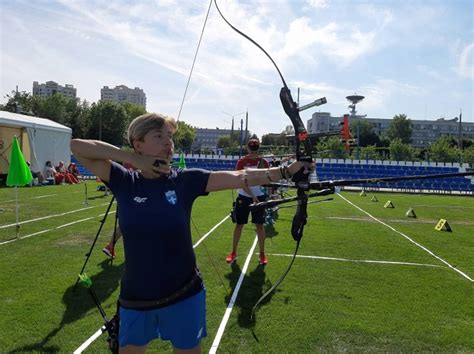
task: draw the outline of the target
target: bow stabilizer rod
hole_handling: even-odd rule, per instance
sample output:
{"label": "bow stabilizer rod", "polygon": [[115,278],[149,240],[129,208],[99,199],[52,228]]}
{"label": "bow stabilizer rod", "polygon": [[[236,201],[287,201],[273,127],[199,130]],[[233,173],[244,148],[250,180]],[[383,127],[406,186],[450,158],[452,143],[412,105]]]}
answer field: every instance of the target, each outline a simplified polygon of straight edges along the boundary
{"label": "bow stabilizer rod", "polygon": [[[474,172],[455,172],[453,173],[434,174],[422,175],[400,176],[375,177],[356,179],[326,180],[325,181],[313,182],[309,183],[309,189],[316,190],[332,189],[332,188],[340,186],[348,186],[366,183],[394,182],[398,181],[411,180],[434,179],[438,179],[458,177],[474,176]],[[265,187],[274,187],[297,188],[296,184],[280,183],[276,182],[263,185]],[[258,204],[262,204],[263,202]]]}
{"label": "bow stabilizer rod", "polygon": [[474,172],[457,172],[453,173],[432,174],[424,175],[400,176],[377,177],[357,179],[344,179],[340,180],[330,181],[310,182],[310,189],[319,190],[339,186],[347,186],[365,183],[369,183],[392,182],[410,180],[435,179],[439,179],[456,177],[469,176],[473,176]]}

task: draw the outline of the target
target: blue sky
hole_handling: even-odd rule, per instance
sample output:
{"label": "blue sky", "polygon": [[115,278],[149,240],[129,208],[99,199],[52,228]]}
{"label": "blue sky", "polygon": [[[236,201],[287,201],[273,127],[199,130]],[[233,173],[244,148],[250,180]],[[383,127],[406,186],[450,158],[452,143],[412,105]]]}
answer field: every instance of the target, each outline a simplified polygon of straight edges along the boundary
{"label": "blue sky", "polygon": [[[316,109],[339,116],[348,112],[346,96],[355,93],[367,97],[358,106],[358,113],[377,118],[390,118],[402,112],[412,119],[453,118],[463,111],[463,121],[474,122],[474,2],[470,0],[419,1],[279,0],[251,1],[219,0],[222,11],[235,26],[259,42],[277,62],[295,98],[299,86],[301,106],[325,95],[329,104],[302,112],[304,123]],[[45,82],[51,80],[76,86],[78,97],[92,102],[100,99],[100,89],[104,86],[114,87],[121,84],[143,88],[147,96],[147,109],[177,116],[197,43],[209,4],[208,0],[102,1],[89,0],[39,1],[0,1],[1,69],[0,93],[2,98],[18,85],[19,90],[32,91],[32,81]],[[259,135],[270,132],[281,132],[290,122],[284,114],[278,98],[281,82],[272,64],[256,47],[230,29],[212,6],[194,72],[180,119],[194,126],[213,128],[230,128],[231,115],[249,110],[249,130]]]}

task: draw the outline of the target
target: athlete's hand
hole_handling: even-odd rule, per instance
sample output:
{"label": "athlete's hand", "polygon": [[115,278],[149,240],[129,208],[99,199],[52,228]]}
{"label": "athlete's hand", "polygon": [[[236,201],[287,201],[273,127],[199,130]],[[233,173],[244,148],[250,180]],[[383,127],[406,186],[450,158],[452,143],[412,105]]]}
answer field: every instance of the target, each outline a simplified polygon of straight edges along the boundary
{"label": "athlete's hand", "polygon": [[138,170],[140,170],[147,175],[159,177],[162,174],[168,175],[171,171],[171,166],[169,160],[158,158],[152,156],[142,155],[133,152],[131,162]]}
{"label": "athlete's hand", "polygon": [[309,162],[295,161],[288,166],[288,171],[291,175],[292,176],[302,169],[304,169],[304,174],[309,174],[313,172],[315,168],[315,163],[313,162]]}

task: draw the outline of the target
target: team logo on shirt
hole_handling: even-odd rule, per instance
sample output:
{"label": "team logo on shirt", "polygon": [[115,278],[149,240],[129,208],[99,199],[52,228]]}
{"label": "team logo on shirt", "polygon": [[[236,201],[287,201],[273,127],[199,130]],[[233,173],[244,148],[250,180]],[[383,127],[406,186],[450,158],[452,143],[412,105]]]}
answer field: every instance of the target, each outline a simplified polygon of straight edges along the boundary
{"label": "team logo on shirt", "polygon": [[136,197],[133,199],[135,202],[140,204],[141,203],[145,203],[147,199],[147,197],[137,197],[139,196]]}
{"label": "team logo on shirt", "polygon": [[175,205],[177,204],[177,196],[175,191],[173,190],[169,190],[171,191],[167,191],[165,194],[167,200],[170,204]]}

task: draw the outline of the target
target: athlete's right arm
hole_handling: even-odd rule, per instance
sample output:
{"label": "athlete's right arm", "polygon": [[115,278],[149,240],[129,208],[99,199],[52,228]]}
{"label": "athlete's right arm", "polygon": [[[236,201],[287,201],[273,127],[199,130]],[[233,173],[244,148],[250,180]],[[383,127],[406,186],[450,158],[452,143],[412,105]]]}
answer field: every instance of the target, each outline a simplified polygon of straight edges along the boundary
{"label": "athlete's right arm", "polygon": [[103,181],[109,182],[111,166],[111,160],[122,162],[123,161],[130,161],[134,160],[133,153],[124,151],[113,145],[104,142],[102,141],[94,140],[72,139],[70,146],[72,152],[78,161]]}

